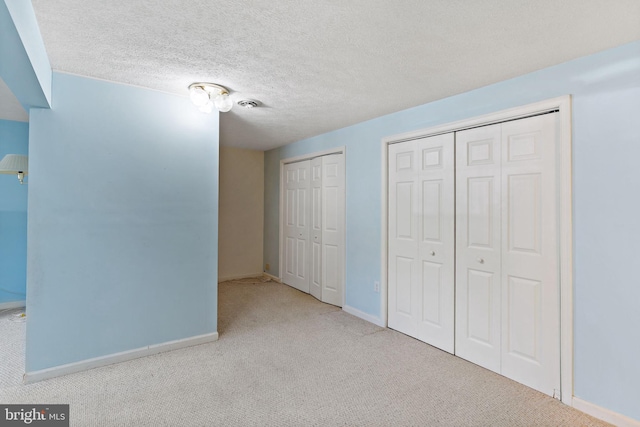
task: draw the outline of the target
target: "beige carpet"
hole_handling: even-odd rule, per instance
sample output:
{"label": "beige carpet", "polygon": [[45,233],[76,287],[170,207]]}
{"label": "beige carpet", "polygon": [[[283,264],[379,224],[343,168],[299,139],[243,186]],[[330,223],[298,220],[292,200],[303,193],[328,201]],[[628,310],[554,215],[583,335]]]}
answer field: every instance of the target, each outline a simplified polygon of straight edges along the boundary
{"label": "beige carpet", "polygon": [[286,286],[272,282],[257,284],[227,282],[219,285],[219,342],[174,351],[29,385],[22,385],[20,381],[24,365],[15,363],[14,356],[23,351],[24,324],[7,321],[6,314],[0,317],[1,354],[0,385],[0,403],[70,403],[72,426],[603,426],[608,425],[528,388],[394,331],[377,327]]}

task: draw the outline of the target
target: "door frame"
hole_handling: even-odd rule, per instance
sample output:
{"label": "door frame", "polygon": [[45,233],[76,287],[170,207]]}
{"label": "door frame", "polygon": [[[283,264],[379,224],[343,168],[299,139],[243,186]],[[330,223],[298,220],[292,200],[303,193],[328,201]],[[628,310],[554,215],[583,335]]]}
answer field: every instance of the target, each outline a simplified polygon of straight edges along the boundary
{"label": "door frame", "polygon": [[382,174],[381,195],[381,319],[383,326],[387,327],[388,315],[388,181],[389,177],[388,164],[388,147],[392,144],[513,120],[558,110],[560,128],[558,134],[558,191],[560,196],[559,205],[559,276],[560,298],[560,353],[561,401],[572,407],[573,391],[573,244],[572,207],[573,203],[572,180],[572,140],[571,95],[563,96],[483,115],[415,131],[384,137],[381,142]]}
{"label": "door frame", "polygon": [[334,154],[343,154],[344,159],[343,166],[343,175],[345,179],[345,194],[343,218],[344,232],[342,236],[343,252],[343,265],[344,265],[342,277],[342,307],[346,306],[346,183],[346,147],[342,146],[326,150],[319,151],[298,156],[285,158],[280,160],[279,175],[279,243],[279,263],[278,278],[282,283],[284,259],[284,218],[283,214],[284,210],[284,165],[312,159],[318,157]]}

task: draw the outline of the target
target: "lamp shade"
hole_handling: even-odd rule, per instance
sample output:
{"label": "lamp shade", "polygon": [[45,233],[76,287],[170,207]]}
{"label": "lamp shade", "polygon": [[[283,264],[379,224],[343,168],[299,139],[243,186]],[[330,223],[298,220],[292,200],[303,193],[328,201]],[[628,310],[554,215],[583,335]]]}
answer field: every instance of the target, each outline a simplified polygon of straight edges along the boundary
{"label": "lamp shade", "polygon": [[28,156],[24,155],[11,154],[7,154],[0,162],[0,174],[15,174],[22,171],[25,175],[28,173]]}

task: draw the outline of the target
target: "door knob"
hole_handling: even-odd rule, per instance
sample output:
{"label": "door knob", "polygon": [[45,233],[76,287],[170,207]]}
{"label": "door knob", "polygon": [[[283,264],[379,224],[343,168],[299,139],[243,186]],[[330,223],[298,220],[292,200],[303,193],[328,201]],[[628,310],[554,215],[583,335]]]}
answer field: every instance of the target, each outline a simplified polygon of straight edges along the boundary
{"label": "door knob", "polygon": [[482,264],[484,263],[484,259],[479,257],[476,259],[478,263]]}
{"label": "door knob", "polygon": [[433,256],[435,256],[436,252],[435,254],[435,251],[430,251],[430,255]]}

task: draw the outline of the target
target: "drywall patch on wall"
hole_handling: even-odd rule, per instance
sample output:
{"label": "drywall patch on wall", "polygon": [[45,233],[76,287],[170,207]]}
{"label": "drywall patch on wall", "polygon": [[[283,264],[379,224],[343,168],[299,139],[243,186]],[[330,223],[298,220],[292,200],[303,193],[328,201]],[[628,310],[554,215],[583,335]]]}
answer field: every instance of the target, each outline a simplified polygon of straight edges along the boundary
{"label": "drywall patch on wall", "polygon": [[219,258],[218,281],[231,278],[263,273],[263,254],[264,186],[264,152],[230,147],[220,147],[220,192],[219,207],[219,237],[218,248]]}
{"label": "drywall patch on wall", "polygon": [[[16,175],[0,174],[0,303],[19,301],[24,301],[26,296],[27,221],[27,199],[28,185],[20,185]],[[28,123],[0,120],[0,160],[7,154],[28,154]],[[27,177],[24,183],[29,183]]]}
{"label": "drywall patch on wall", "polygon": [[26,371],[31,372],[144,347],[217,332],[218,114],[202,115],[187,98],[143,89],[54,72],[53,88],[54,110],[32,109],[30,121],[30,155],[27,275],[27,311]]}

